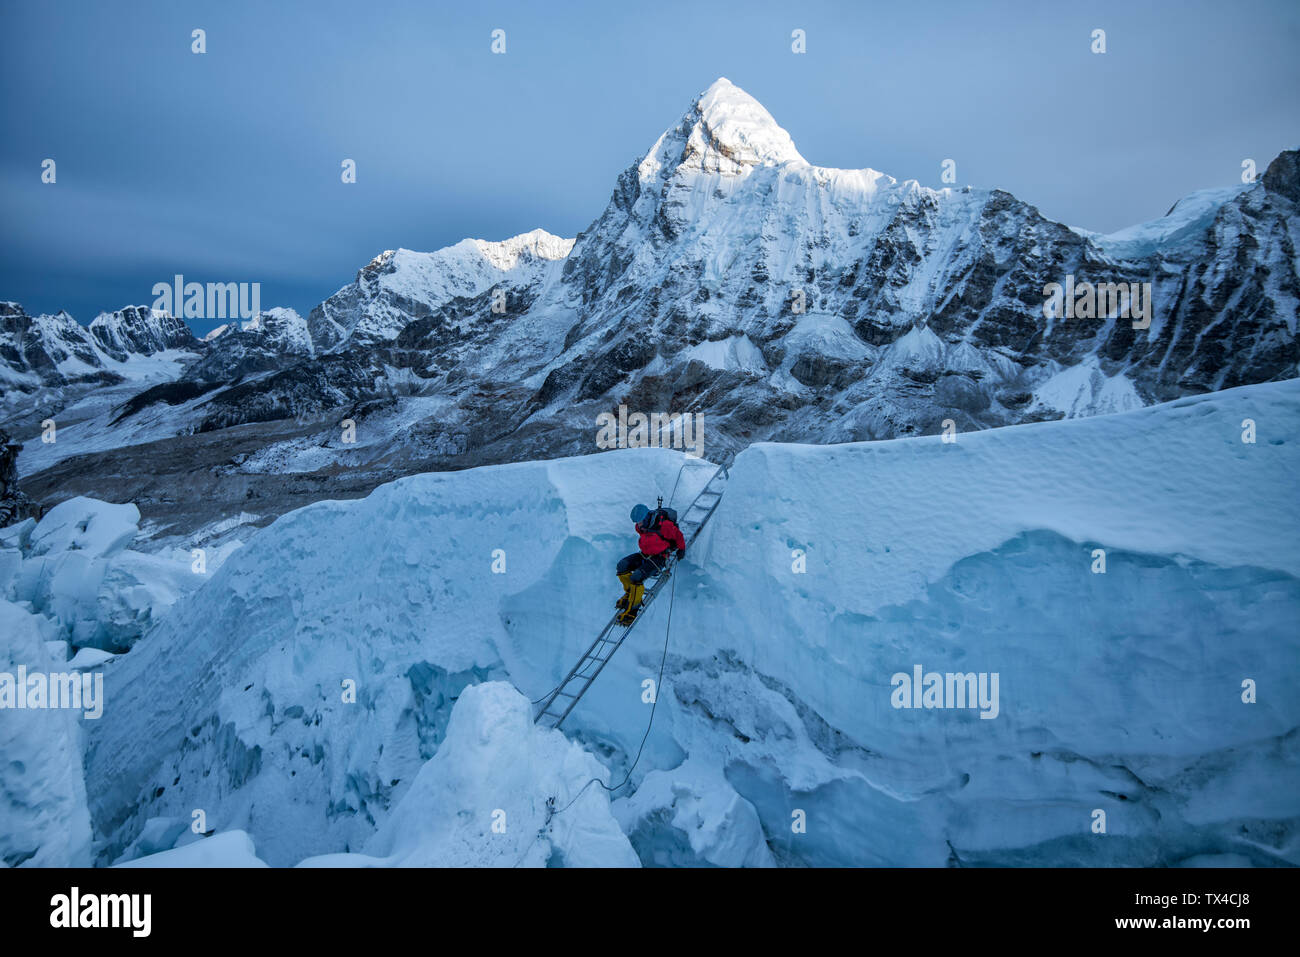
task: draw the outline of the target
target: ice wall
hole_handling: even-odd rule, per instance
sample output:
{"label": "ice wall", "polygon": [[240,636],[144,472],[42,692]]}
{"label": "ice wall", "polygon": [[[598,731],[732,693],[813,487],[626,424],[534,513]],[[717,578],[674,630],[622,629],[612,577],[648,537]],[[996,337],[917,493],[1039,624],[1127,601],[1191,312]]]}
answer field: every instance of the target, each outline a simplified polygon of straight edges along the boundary
{"label": "ice wall", "polygon": [[[1298,862],[1300,667],[1300,502],[1293,492],[1300,467],[1300,382],[1254,386],[1121,414],[968,434],[827,447],[760,444],[741,454],[714,524],[564,728],[622,780],[658,695],[655,728],[615,814],[645,863],[974,864],[1168,864],[1233,854],[1257,863]],[[93,731],[87,763],[93,813],[108,855],[122,851],[153,818],[185,817],[203,807],[215,829],[245,829],[269,864],[292,864],[313,855],[370,850],[443,742],[452,704],[468,685],[504,678],[537,699],[560,678],[613,610],[613,562],[634,547],[627,508],[671,491],[683,461],[679,506],[706,480],[709,466],[663,450],[629,450],[581,458],[417,476],[384,486],[362,501],[316,503],[265,528],[131,651],[107,667],[110,711]],[[927,672],[999,676],[995,718],[972,708],[894,708],[894,677],[919,665]],[[673,617],[663,688],[656,681],[670,605]],[[1249,418],[1257,441],[1241,441]]]}

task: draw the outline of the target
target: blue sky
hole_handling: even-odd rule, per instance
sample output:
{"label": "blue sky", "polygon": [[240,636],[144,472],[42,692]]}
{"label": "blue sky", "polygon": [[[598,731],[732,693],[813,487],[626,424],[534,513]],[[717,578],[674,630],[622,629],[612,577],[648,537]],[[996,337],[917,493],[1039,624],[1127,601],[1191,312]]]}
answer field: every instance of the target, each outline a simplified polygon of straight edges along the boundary
{"label": "blue sky", "polygon": [[[765,105],[811,163],[870,168],[938,187],[942,160],[955,159],[959,184],[1003,187],[1057,220],[1103,232],[1161,215],[1187,191],[1239,182],[1243,158],[1265,166],[1280,150],[1300,146],[1300,4],[1292,2],[1177,3],[939,2],[644,3],[231,2],[85,2],[0,0],[0,70],[4,136],[0,149],[0,299],[18,300],[32,313],[67,309],[85,323],[101,310],[152,301],[151,287],[179,272],[192,281],[260,281],[263,306],[290,305],[304,314],[387,248],[436,249],[468,236],[497,240],[537,227],[572,237],[601,212],[617,179],[717,76],[726,76]],[[357,184],[340,183],[342,159],[357,161]],[[57,184],[41,184],[41,161],[57,162]],[[1106,30],[1107,53],[1089,52],[1094,28]],[[506,30],[506,55],[490,53],[494,28]],[[807,54],[790,52],[794,28],[806,30]],[[207,53],[190,53],[194,28],[206,30]]]}

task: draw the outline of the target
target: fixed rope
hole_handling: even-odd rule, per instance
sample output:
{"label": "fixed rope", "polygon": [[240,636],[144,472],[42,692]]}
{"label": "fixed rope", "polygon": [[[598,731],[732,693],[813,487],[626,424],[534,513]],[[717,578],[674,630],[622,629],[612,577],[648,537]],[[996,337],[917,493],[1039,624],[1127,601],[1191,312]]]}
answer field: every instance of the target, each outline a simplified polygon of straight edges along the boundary
{"label": "fixed rope", "polygon": [[608,792],[612,793],[626,786],[641,757],[653,725],[659,697],[662,692],[664,671],[666,666],[666,657],[670,639],[672,614],[675,602],[675,576],[670,583],[670,600],[665,632],[665,638],[654,698],[647,725],[636,754],[622,782],[612,787],[595,777],[587,781],[575,796],[562,808],[556,809],[554,796],[547,799],[547,816],[545,821],[513,867],[517,868],[527,856],[532,847],[544,836],[555,816],[563,813],[575,804],[593,783],[598,784]]}

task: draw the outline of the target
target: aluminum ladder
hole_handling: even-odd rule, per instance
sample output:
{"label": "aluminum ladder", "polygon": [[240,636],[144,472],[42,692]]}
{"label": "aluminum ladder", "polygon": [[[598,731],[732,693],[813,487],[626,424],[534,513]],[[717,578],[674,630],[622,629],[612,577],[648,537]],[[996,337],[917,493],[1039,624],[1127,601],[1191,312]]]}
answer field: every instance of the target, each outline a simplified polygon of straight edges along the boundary
{"label": "aluminum ladder", "polygon": [[[616,613],[560,684],[545,698],[534,722],[545,727],[558,728],[590,687],[635,626],[644,619],[647,610],[669,581],[676,559],[670,555],[666,569],[645,592],[640,611],[630,624],[620,625]],[[728,465],[720,465],[688,508],[679,514],[678,524],[689,550],[714,514],[721,500],[729,476]]]}

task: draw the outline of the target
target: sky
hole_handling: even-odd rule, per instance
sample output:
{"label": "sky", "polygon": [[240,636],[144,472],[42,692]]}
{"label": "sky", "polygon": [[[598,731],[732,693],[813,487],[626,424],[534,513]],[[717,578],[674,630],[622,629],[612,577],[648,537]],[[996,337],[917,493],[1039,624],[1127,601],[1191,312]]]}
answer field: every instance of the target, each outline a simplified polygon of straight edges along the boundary
{"label": "sky", "polygon": [[[128,304],[150,304],[157,281],[260,282],[262,308],[287,304],[304,315],[386,248],[433,250],[469,237],[497,240],[536,228],[572,237],[600,215],[622,170],[637,161],[713,80],[724,75],[764,104],[808,161],[822,166],[873,169],[940,188],[944,159],[954,160],[958,185],[1005,188],[1052,219],[1103,233],[1157,217],[1192,190],[1239,183],[1246,158],[1263,170],[1277,153],[1300,145],[1300,2],[1225,2],[814,2],[499,3],[355,2],[0,0],[0,300],[17,300],[32,314],[66,309],[82,322]],[[356,162],[356,183],[341,182],[343,160]],[[206,53],[192,53],[194,29],[205,30]],[[505,53],[492,53],[493,30],[505,30]],[[45,159],[55,160],[55,183],[41,182]],[[1105,30],[1106,53],[1092,53],[1096,29]],[[804,30],[806,53],[792,52],[795,29]]]}

